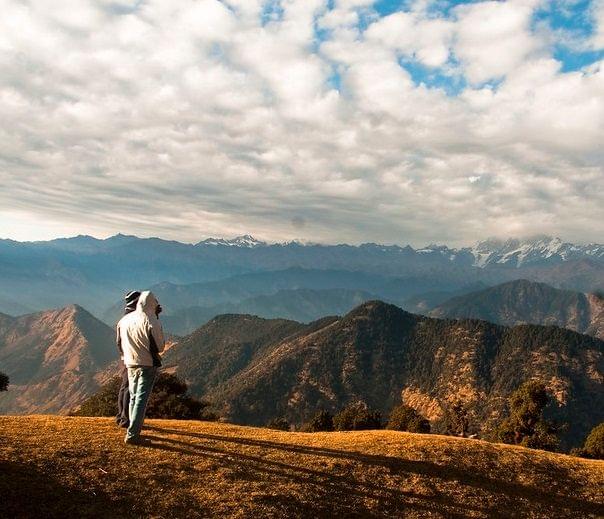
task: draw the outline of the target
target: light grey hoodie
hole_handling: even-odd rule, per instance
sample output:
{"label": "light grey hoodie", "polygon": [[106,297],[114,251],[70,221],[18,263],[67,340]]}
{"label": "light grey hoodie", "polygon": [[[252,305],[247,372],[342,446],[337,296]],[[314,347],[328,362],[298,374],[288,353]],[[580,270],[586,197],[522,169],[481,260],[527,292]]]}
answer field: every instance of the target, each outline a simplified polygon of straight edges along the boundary
{"label": "light grey hoodie", "polygon": [[149,291],[143,291],[138,301],[136,310],[124,316],[117,324],[117,338],[118,348],[122,351],[124,364],[128,367],[141,366],[160,366],[159,353],[163,351],[165,343],[162,327],[160,322],[156,315],[156,309],[159,303],[153,293]]}

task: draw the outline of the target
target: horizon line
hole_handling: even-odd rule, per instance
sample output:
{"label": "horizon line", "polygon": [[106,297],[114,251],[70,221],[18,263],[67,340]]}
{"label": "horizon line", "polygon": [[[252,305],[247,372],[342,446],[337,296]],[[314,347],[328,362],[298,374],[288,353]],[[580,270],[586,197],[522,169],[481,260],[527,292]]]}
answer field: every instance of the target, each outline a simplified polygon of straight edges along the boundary
{"label": "horizon line", "polygon": [[387,247],[397,247],[402,249],[409,247],[417,251],[435,246],[439,247],[444,246],[451,249],[459,250],[469,248],[479,244],[491,241],[505,242],[515,240],[522,242],[541,240],[559,240],[563,243],[586,246],[593,245],[603,245],[595,241],[585,242],[566,241],[558,236],[543,233],[539,233],[522,236],[491,236],[475,240],[471,243],[457,247],[452,247],[443,242],[432,242],[422,246],[414,246],[409,243],[383,243],[368,241],[347,243],[349,242],[332,243],[296,238],[280,241],[274,241],[257,238],[252,234],[246,233],[230,237],[224,236],[215,236],[203,237],[197,241],[184,241],[156,236],[139,236],[135,234],[126,234],[120,231],[115,234],[109,234],[102,237],[83,233],[67,236],[58,236],[44,240],[18,240],[11,238],[0,237],[0,241],[11,241],[17,243],[42,244],[62,240],[71,240],[79,238],[88,238],[97,241],[106,241],[117,237],[134,238],[140,240],[157,240],[195,246],[211,240],[232,242],[240,238],[252,239],[260,245],[271,246],[278,245],[299,244],[303,246],[344,246],[359,247],[365,245],[373,245]]}

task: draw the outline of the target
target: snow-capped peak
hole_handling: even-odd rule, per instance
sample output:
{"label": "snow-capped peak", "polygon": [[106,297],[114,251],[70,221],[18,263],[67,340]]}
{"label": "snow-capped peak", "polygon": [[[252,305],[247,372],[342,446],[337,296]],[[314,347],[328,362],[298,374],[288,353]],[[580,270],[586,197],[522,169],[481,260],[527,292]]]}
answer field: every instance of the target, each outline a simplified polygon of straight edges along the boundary
{"label": "snow-capped peak", "polygon": [[582,248],[562,241],[560,238],[548,236],[538,236],[526,239],[509,239],[505,241],[496,239],[490,239],[479,242],[468,250],[474,257],[474,266],[484,267],[490,264],[498,264],[519,267],[527,264],[550,259],[567,260],[577,252],[581,252]]}
{"label": "snow-capped peak", "polygon": [[257,240],[253,236],[246,234],[247,235],[238,236],[232,239],[216,238],[209,238],[200,242],[196,245],[224,246],[233,247],[253,248],[267,245],[265,242]]}

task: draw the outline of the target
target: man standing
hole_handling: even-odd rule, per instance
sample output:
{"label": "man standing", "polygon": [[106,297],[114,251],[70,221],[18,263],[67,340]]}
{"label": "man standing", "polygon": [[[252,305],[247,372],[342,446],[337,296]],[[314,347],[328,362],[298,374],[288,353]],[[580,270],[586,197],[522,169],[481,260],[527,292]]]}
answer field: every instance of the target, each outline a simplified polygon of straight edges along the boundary
{"label": "man standing", "polygon": [[128,371],[129,392],[130,396],[129,411],[129,424],[124,442],[130,444],[140,443],[140,433],[143,424],[147,403],[152,390],[158,368],[161,364],[159,353],[163,351],[165,344],[162,327],[158,317],[161,307],[151,291],[143,291],[140,295],[135,311],[127,314],[118,322],[117,329],[119,344],[123,352],[124,363]]}
{"label": "man standing", "polygon": [[[116,422],[120,427],[127,428],[129,425],[129,393],[128,372],[126,367],[123,363],[123,352],[121,346],[121,340],[118,332],[117,341],[121,366],[121,375],[122,379],[118,394],[118,410],[116,418]],[[131,313],[136,309],[137,303],[141,293],[142,292],[134,290],[129,292],[125,296],[125,302],[124,315]]]}

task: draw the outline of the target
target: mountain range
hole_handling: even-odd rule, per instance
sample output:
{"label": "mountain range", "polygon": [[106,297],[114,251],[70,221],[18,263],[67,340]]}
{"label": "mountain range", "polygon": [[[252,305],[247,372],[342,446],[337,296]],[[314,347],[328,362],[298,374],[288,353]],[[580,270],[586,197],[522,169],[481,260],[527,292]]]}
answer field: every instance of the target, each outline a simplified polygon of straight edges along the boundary
{"label": "mountain range", "polygon": [[[239,302],[258,295],[269,295],[281,290],[329,288],[362,290],[400,304],[407,299],[444,291],[452,294],[471,286],[489,286],[520,278],[544,282],[556,287],[586,292],[604,290],[604,247],[596,244],[582,246],[565,243],[556,238],[540,237],[528,240],[485,240],[472,247],[452,248],[443,245],[418,248],[368,243],[360,245],[325,245],[295,242],[268,244],[246,235],[230,241],[222,238],[204,240],[194,245],[152,238],[143,239],[133,236],[117,235],[103,240],[85,236],[41,242],[19,242],[0,239],[0,311],[13,316],[35,311],[77,303],[103,318],[128,290],[163,285],[191,286],[189,292],[205,284],[207,298],[192,306],[210,306],[230,302]],[[338,272],[356,276],[358,281],[340,286],[333,282],[327,287],[312,286],[317,271]],[[254,289],[254,273],[269,279],[274,272],[282,272],[297,268],[296,279],[276,287],[268,283],[265,289]],[[390,291],[376,291],[374,282],[367,287],[366,277],[381,278],[381,287],[399,287]],[[229,287],[228,300],[224,300],[221,285],[229,281],[241,294],[236,295]],[[170,305],[164,305],[166,312],[171,312]]]}
{"label": "mountain range", "polygon": [[[411,314],[394,305],[375,300],[364,302],[343,316],[327,316],[304,324],[290,319],[266,319],[252,315],[223,313],[179,340],[164,354],[164,368],[186,379],[193,394],[211,399],[223,415],[234,422],[259,425],[282,415],[298,426],[320,408],[336,411],[357,398],[385,413],[401,400],[419,410],[432,421],[437,431],[446,410],[458,401],[468,407],[475,428],[485,432],[504,415],[506,398],[521,383],[533,377],[544,381],[557,400],[549,411],[554,418],[571,424],[564,437],[564,447],[579,443],[591,427],[604,419],[604,409],[598,404],[604,397],[604,341],[555,326],[522,325],[509,327],[472,319],[441,319]],[[16,318],[0,314],[0,370],[11,376],[9,391],[0,395],[0,412],[18,414],[44,412],[65,413],[75,408],[114,372],[116,355],[113,331],[82,308],[72,304],[64,309],[41,312]]]}
{"label": "mountain range", "polygon": [[[432,245],[414,250],[421,254],[438,254],[447,258],[452,262],[458,261],[463,262],[470,260],[472,265],[483,268],[492,265],[502,265],[516,267],[532,264],[538,264],[549,261],[559,262],[588,257],[600,259],[604,258],[604,245],[597,244],[579,245],[563,242],[560,238],[543,235],[522,240],[513,238],[505,240],[491,238],[478,242],[471,247],[455,248],[450,248],[444,245]],[[196,246],[220,246],[254,248],[269,247],[268,243],[256,239],[248,234],[231,239],[217,238],[211,238],[198,242]],[[371,243],[365,243],[359,247],[376,248],[383,251],[405,251],[409,247],[388,246]],[[304,243],[297,241],[273,244],[279,246],[323,246],[315,243]]]}

